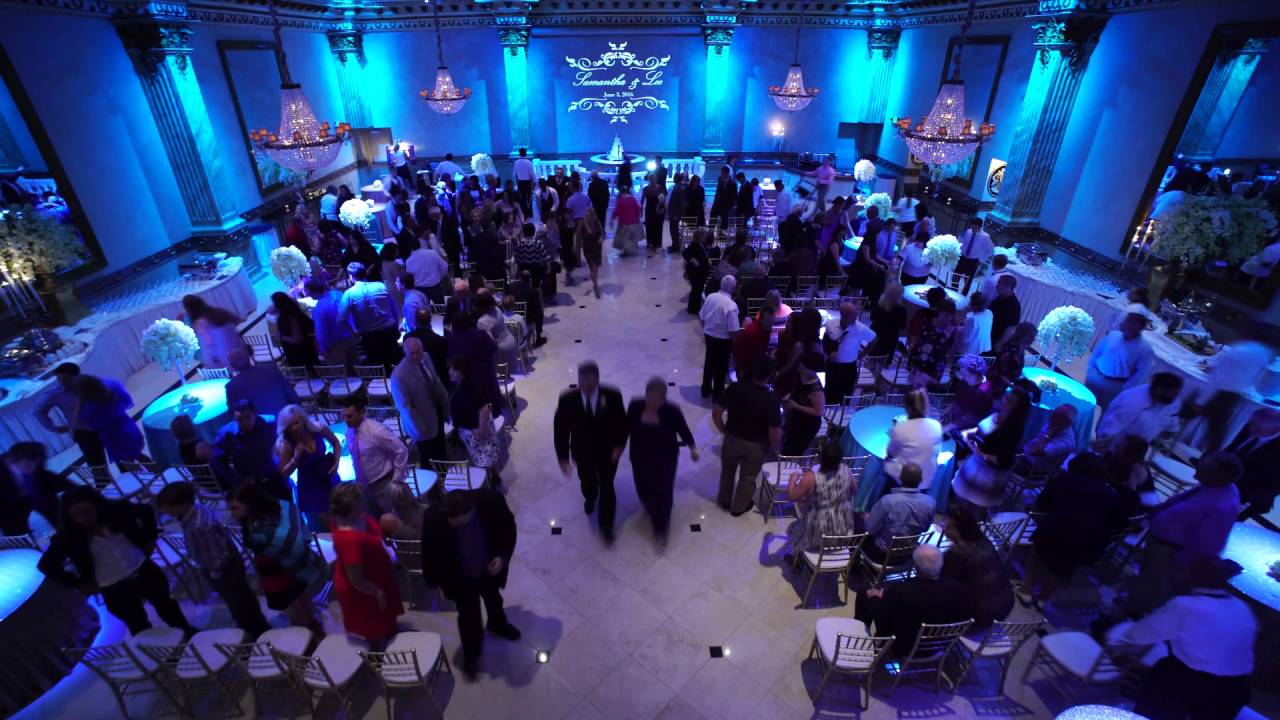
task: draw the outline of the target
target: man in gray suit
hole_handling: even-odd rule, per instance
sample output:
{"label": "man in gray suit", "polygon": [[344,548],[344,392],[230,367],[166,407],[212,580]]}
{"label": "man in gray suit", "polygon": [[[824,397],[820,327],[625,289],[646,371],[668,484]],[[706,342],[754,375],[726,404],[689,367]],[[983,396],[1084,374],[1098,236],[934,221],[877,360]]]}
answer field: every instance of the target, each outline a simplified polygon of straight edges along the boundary
{"label": "man in gray suit", "polygon": [[394,402],[400,413],[401,426],[408,437],[417,443],[420,464],[425,468],[431,459],[446,459],[444,424],[449,414],[448,396],[440,379],[427,358],[421,341],[414,337],[407,337],[404,342],[405,357],[393,370],[390,377],[390,389]]}

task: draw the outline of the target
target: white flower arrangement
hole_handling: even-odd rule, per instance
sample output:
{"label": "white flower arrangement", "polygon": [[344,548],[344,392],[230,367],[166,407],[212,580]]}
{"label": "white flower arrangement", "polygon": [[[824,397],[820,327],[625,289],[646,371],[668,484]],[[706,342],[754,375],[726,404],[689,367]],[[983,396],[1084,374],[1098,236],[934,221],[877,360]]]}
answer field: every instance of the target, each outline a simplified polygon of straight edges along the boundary
{"label": "white flower arrangement", "polygon": [[954,268],[962,254],[962,247],[956,237],[948,234],[935,236],[928,241],[923,252],[923,258],[937,273]]}
{"label": "white flower arrangement", "polygon": [[496,165],[490,156],[484,153],[477,153],[471,157],[471,165],[473,173],[481,178],[492,175],[496,177],[498,175]]}
{"label": "white flower arrangement", "polygon": [[165,370],[175,370],[180,373],[192,361],[200,349],[199,341],[193,330],[182,322],[168,319],[159,319],[144,331],[141,342],[141,348],[145,357],[150,361],[158,363]]}
{"label": "white flower arrangement", "polygon": [[1052,365],[1067,364],[1087,353],[1096,328],[1094,318],[1086,311],[1074,306],[1060,306],[1049,312],[1040,322],[1037,329],[1037,338],[1044,355],[1050,359]]}
{"label": "white flower arrangement", "polygon": [[876,177],[876,166],[869,160],[865,159],[861,159],[854,165],[854,178],[859,182],[868,182],[872,180]]}
{"label": "white flower arrangement", "polygon": [[294,287],[302,277],[309,277],[312,273],[312,269],[306,257],[297,247],[291,246],[275,248],[270,255],[270,262],[272,275],[288,288]]}
{"label": "white flower arrangement", "polygon": [[343,203],[339,210],[339,218],[343,225],[354,229],[363,230],[369,226],[372,220],[372,214],[369,204],[360,199],[351,199]]}
{"label": "white flower arrangement", "polygon": [[878,192],[870,194],[864,201],[864,208],[875,207],[878,209],[878,215],[881,220],[888,219],[892,205],[892,200],[887,193]]}
{"label": "white flower arrangement", "polygon": [[1011,264],[1017,262],[1017,249],[1013,247],[995,247],[993,250],[993,255],[1001,255],[1006,256]]}
{"label": "white flower arrangement", "polygon": [[1276,231],[1276,219],[1262,198],[1247,199],[1239,195],[1221,196],[1204,196],[1188,195],[1184,200],[1157,222],[1155,229],[1156,240],[1152,252],[1169,260],[1193,267],[1209,260],[1223,260],[1234,265],[1252,257]]}

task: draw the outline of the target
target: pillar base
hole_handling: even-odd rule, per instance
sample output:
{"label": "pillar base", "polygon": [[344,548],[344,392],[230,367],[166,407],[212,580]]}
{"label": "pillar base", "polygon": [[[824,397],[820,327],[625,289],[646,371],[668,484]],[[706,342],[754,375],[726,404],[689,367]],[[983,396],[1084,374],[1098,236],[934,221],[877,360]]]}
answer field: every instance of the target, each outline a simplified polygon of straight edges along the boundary
{"label": "pillar base", "polygon": [[201,227],[193,228],[188,244],[199,250],[231,251],[245,246],[251,235],[248,224],[242,219],[238,217],[219,227]]}

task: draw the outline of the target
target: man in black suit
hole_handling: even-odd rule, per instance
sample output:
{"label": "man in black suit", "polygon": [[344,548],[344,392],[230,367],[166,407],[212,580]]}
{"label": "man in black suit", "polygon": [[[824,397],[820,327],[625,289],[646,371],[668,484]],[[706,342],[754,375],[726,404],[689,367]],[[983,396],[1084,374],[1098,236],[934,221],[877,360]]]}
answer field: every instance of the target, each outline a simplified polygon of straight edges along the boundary
{"label": "man in black suit", "polygon": [[599,176],[598,172],[592,171],[587,189],[587,196],[603,228],[606,222],[610,196],[609,184]]}
{"label": "man in black suit", "polygon": [[1253,414],[1247,424],[1224,450],[1237,456],[1243,465],[1243,474],[1237,484],[1242,501],[1247,505],[1238,517],[1241,522],[1250,518],[1274,530],[1280,530],[1263,517],[1273,508],[1275,498],[1280,492],[1280,472],[1276,472],[1280,464],[1280,411],[1268,408],[1259,408]]}
{"label": "man in black suit", "polygon": [[577,466],[586,512],[591,514],[599,498],[599,527],[606,542],[612,543],[616,501],[614,478],[627,436],[627,423],[623,398],[618,388],[599,384],[599,367],[592,361],[587,361],[578,367],[578,386],[561,393],[553,422],[555,448],[562,472],[568,477],[570,473],[570,455]]}
{"label": "man in black suit", "polygon": [[711,217],[719,218],[720,228],[725,231],[729,226],[737,200],[738,186],[733,178],[730,168],[726,165],[721,168],[720,176],[718,180],[711,210]]}
{"label": "man in black suit", "polygon": [[754,200],[754,192],[750,181],[746,178],[744,173],[740,172],[736,174],[737,188],[736,212],[742,221],[742,227],[745,228],[749,220],[755,215]]}
{"label": "man in black suit", "polygon": [[[942,553],[936,546],[920,545],[912,554],[917,573],[916,577],[860,592],[855,605],[855,618],[867,624],[869,633],[877,637],[896,637],[889,653],[896,657],[905,657],[913,648],[922,623],[947,624],[973,619],[973,604],[965,585],[955,580],[940,578],[943,561]],[[869,631],[873,623],[875,627],[874,634]]]}
{"label": "man in black suit", "polygon": [[428,585],[440,587],[445,597],[455,603],[458,611],[458,624],[463,651],[463,671],[468,680],[474,680],[483,646],[480,605],[482,598],[488,617],[487,630],[512,642],[522,637],[520,631],[507,620],[500,591],[506,584],[510,562],[516,545],[517,529],[514,517],[502,495],[489,489],[451,491],[442,501],[429,508],[423,520],[422,547],[431,549],[421,554],[423,577]]}
{"label": "man in black suit", "polygon": [[879,208],[873,205],[870,205],[865,209],[867,220],[864,231],[864,243],[867,237],[872,244],[873,251],[880,233],[885,229],[885,221],[879,217]]}

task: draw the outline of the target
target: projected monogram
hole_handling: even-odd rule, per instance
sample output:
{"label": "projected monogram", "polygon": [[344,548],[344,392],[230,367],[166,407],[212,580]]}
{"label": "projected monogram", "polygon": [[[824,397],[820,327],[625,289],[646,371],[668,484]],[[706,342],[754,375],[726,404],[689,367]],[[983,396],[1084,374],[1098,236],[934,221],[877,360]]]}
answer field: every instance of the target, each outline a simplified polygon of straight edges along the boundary
{"label": "projected monogram", "polygon": [[670,110],[667,101],[654,95],[652,88],[661,88],[664,84],[663,76],[671,56],[638,58],[635,53],[628,51],[626,42],[615,43],[609,42],[609,51],[601,53],[596,59],[565,57],[567,64],[577,71],[572,86],[591,93],[569,103],[568,112],[598,110],[610,119],[610,123],[628,123],[630,116],[640,110]]}

